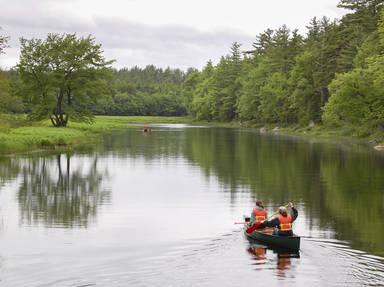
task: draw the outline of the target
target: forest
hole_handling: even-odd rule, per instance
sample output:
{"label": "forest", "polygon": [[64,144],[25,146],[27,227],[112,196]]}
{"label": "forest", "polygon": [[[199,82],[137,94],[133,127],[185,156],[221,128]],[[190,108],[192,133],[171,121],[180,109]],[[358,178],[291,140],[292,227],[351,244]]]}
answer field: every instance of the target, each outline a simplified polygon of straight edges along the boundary
{"label": "forest", "polygon": [[[341,19],[314,18],[309,21],[305,35],[284,25],[274,30],[268,29],[256,36],[252,50],[244,51],[240,43],[235,42],[230,46],[229,53],[221,57],[216,65],[209,59],[201,70],[191,68],[186,71],[168,68],[164,69],[149,65],[144,68],[139,67],[115,69],[108,65],[108,61],[101,62],[103,67],[103,89],[98,85],[88,85],[89,89],[83,91],[85,96],[78,99],[77,106],[91,114],[114,115],[145,115],[176,116],[189,115],[198,120],[226,122],[234,121],[264,125],[299,126],[323,125],[327,127],[354,126],[361,137],[384,130],[384,19],[383,0],[340,0],[338,7],[349,10]],[[22,42],[20,61],[16,67],[10,70],[0,72],[0,113],[13,113],[42,114],[42,110],[52,109],[51,105],[42,107],[31,94],[41,95],[41,90],[32,87],[33,78],[28,73],[28,57],[39,55],[34,48],[47,42],[35,39]],[[0,39],[0,52],[6,53],[7,36],[2,35]],[[56,39],[66,44],[67,39],[56,35]],[[74,116],[73,120],[83,120],[89,117]],[[90,39],[91,46],[95,46],[94,39]],[[51,78],[43,78],[43,82],[49,82]],[[38,116],[30,118],[38,120],[43,118]],[[56,71],[52,79],[58,79]]]}
{"label": "forest", "polygon": [[331,20],[325,17],[320,19],[314,18],[308,23],[306,36],[300,35],[297,30],[292,30],[284,25],[276,30],[267,30],[257,36],[252,51],[241,52],[241,44],[233,43],[229,54],[222,57],[219,63],[215,66],[209,61],[203,70],[187,75],[183,88],[187,109],[194,117],[205,120],[230,121],[235,120],[282,125],[307,125],[319,123],[329,126],[337,126],[350,125],[362,128],[361,133],[369,133],[376,129],[384,129],[384,84],[383,80],[384,14],[381,10],[384,1],[367,1],[342,0],[338,6],[352,11],[339,20]]}

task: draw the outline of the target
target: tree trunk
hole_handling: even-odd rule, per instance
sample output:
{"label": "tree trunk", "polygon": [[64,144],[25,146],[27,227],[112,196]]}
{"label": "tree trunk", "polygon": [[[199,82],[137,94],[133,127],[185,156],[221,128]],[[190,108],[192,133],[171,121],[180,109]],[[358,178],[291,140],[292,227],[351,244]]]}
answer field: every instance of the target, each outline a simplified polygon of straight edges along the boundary
{"label": "tree trunk", "polygon": [[57,103],[52,115],[50,117],[53,126],[58,127],[66,127],[67,125],[68,119],[68,115],[64,112],[62,108],[62,104],[64,97],[62,90],[61,89],[57,98]]}
{"label": "tree trunk", "polygon": [[68,122],[68,115],[64,113],[60,114],[59,114],[55,112],[50,116],[50,119],[54,127],[66,127]]}
{"label": "tree trunk", "polygon": [[327,103],[330,95],[329,96],[329,91],[327,87],[320,87],[321,100],[321,104],[323,105]]}

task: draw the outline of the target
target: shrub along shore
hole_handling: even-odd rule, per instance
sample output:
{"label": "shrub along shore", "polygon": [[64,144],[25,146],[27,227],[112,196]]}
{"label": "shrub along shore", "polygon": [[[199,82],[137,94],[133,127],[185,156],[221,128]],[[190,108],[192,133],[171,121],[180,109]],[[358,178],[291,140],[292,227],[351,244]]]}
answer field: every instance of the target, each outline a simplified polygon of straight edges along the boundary
{"label": "shrub along shore", "polygon": [[0,154],[26,153],[44,150],[69,149],[85,144],[90,144],[97,142],[97,138],[106,133],[129,128],[137,128],[134,124],[145,125],[159,123],[180,123],[196,125],[204,125],[218,127],[247,128],[260,128],[262,132],[277,132],[283,134],[316,138],[328,139],[336,141],[341,139],[355,141],[370,143],[373,147],[383,145],[384,141],[384,132],[378,132],[373,135],[366,134],[360,131],[359,128],[349,128],[345,127],[331,130],[321,126],[297,127],[283,127],[269,126],[265,127],[251,122],[230,122],[226,123],[216,122],[197,121],[191,118],[185,117],[162,117],[140,116],[96,116],[93,124],[79,123],[70,122],[69,127],[61,128],[53,127],[49,121],[31,123],[25,120],[25,116],[16,116],[0,115]]}

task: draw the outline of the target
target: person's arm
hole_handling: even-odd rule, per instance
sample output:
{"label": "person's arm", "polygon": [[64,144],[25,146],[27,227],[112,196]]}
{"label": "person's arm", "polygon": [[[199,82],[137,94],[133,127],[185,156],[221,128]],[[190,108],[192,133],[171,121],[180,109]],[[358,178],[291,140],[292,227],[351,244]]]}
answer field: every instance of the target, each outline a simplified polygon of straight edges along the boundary
{"label": "person's arm", "polygon": [[275,218],[269,221],[265,221],[261,224],[263,224],[263,226],[268,227],[274,227],[279,225],[279,223],[280,223],[278,218]]}
{"label": "person's arm", "polygon": [[295,221],[298,216],[298,212],[296,208],[294,207],[292,202],[289,202],[288,205],[289,208],[291,208],[291,213],[292,221]]}
{"label": "person's arm", "polygon": [[296,208],[294,207],[291,208],[292,212],[292,216],[291,214],[292,218],[292,221],[295,221],[296,220],[298,216],[298,212]]}

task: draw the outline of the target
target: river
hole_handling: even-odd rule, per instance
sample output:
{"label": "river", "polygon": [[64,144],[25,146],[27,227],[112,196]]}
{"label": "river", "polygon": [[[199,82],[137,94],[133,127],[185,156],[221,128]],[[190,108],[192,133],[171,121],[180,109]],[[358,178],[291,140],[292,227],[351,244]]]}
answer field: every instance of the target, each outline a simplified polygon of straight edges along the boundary
{"label": "river", "polygon": [[[270,286],[384,286],[384,155],[361,144],[345,142],[337,143],[270,134],[260,135],[257,130],[199,127],[180,125],[153,125],[150,133],[143,133],[139,127],[105,135],[99,143],[64,153],[50,153],[0,158],[0,286],[249,286],[253,284],[266,284]],[[282,204],[292,200],[300,213],[293,230],[302,237],[301,250],[293,255],[247,240],[244,236],[242,227],[233,223],[250,213],[256,199],[262,199],[271,214]]]}

